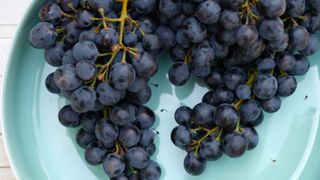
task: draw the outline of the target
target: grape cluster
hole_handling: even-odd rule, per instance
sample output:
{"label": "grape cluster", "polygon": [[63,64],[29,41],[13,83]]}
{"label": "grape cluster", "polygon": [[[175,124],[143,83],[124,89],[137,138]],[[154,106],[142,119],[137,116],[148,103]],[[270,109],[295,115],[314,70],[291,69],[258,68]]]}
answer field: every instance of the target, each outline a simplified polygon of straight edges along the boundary
{"label": "grape cluster", "polygon": [[187,152],[184,161],[185,170],[192,175],[199,175],[204,172],[207,160],[217,160],[224,154],[230,157],[235,158],[243,155],[247,150],[251,150],[257,146],[259,137],[255,127],[262,123],[264,118],[263,111],[273,113],[279,110],[281,106],[281,97],[286,97],[292,95],[298,86],[295,76],[305,75],[311,66],[307,57],[315,53],[320,46],[315,33],[320,30],[320,1],[316,0],[169,0],[159,0],[159,16],[162,26],[170,27],[172,32],[175,37],[171,44],[170,53],[171,58],[174,63],[168,72],[171,83],[177,86],[182,86],[193,76],[202,79],[210,90],[203,96],[202,101],[192,108],[185,106],[179,107],[175,113],[175,121],[179,124],[171,131],[171,140],[178,147]]}
{"label": "grape cluster", "polygon": [[152,127],[156,119],[154,112],[143,104],[148,102],[152,93],[147,81],[158,71],[158,64],[155,59],[161,48],[159,40],[155,33],[155,23],[149,14],[156,5],[156,1],[151,1],[146,4],[139,0],[133,2],[126,0],[117,1],[107,0],[52,0],[45,3],[40,10],[39,15],[41,22],[34,26],[29,35],[29,41],[33,47],[45,49],[44,56],[47,63],[56,68],[54,72],[48,75],[45,82],[47,89],[52,93],[61,94],[69,100],[70,104],[65,106],[59,111],[58,118],[62,125],[73,128],[81,126],[76,136],[76,141],[85,151],[85,160],[92,165],[102,165],[106,175],[112,179],[124,180],[129,179],[156,180],[160,178],[161,174],[160,166],[150,158],[156,151],[155,140],[155,131]]}

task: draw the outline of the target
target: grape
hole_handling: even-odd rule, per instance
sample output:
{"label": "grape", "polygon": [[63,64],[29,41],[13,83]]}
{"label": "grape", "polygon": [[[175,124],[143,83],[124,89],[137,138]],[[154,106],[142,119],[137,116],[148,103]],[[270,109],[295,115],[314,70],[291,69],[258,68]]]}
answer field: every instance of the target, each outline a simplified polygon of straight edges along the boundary
{"label": "grape", "polygon": [[135,71],[137,75],[138,76],[144,78],[148,78],[152,76],[156,73],[158,69],[158,65],[157,63],[151,54],[147,52],[142,52],[142,53],[139,59],[135,60],[133,60],[132,64]]}
{"label": "grape", "polygon": [[74,90],[80,86],[81,84],[81,80],[77,77],[75,67],[71,65],[63,65],[56,69],[56,70],[54,73],[54,80],[56,84],[60,89],[65,90]]}
{"label": "grape", "polygon": [[117,89],[120,90],[124,90],[130,87],[133,83],[135,79],[136,73],[135,75],[135,71],[131,65],[127,63],[124,63],[120,62],[122,63],[117,63],[113,65],[110,71],[110,81],[113,86]]}
{"label": "grape", "polygon": [[73,47],[72,51],[74,59],[78,61],[83,60],[89,60],[94,62],[95,61],[96,61],[98,54],[98,50],[96,46],[93,42],[89,41],[81,41],[83,42],[79,42]]}
{"label": "grape", "polygon": [[[187,16],[183,14],[180,14],[176,16],[175,17],[170,19],[169,24],[169,25],[173,30],[177,31],[181,29],[183,24],[183,23],[187,17]],[[175,33],[174,31],[173,33]]]}
{"label": "grape", "polygon": [[243,102],[240,106],[239,112],[240,116],[242,122],[247,123],[249,123],[257,119],[259,116],[261,112],[261,110],[260,106],[257,101],[250,99],[248,100]]}
{"label": "grape", "polygon": [[65,52],[64,56],[63,54],[62,63],[64,65],[69,64],[73,65],[76,64],[76,60],[74,58],[72,54],[72,51],[71,50],[67,50],[69,51]]}
{"label": "grape", "polygon": [[243,100],[247,100],[251,98],[251,90],[249,86],[242,84],[241,84],[237,86],[236,89],[236,95],[239,99]]}
{"label": "grape", "polygon": [[225,3],[223,4],[229,8],[231,8],[233,10],[238,10],[244,2],[244,0],[225,0],[221,2]]}
{"label": "grape", "polygon": [[42,6],[42,7],[39,12],[39,18],[44,22],[48,22],[54,24],[54,25],[59,24],[59,23],[61,20],[61,8],[57,4],[49,2]]}
{"label": "grape", "polygon": [[243,25],[237,30],[236,35],[236,41],[239,46],[246,48],[254,44],[258,39],[259,35],[258,31],[256,27],[251,25]]}
{"label": "grape", "polygon": [[225,83],[225,84],[229,89],[234,90],[237,86],[239,84],[244,83],[244,82],[246,78],[245,72],[240,68],[234,67],[230,68],[229,68],[225,71],[223,79]]}
{"label": "grape", "polygon": [[190,69],[188,64],[181,62],[177,62],[170,68],[168,74],[170,82],[175,85],[178,86],[184,85],[189,79],[190,77]]}
{"label": "grape", "polygon": [[262,12],[266,17],[270,18],[274,18],[279,17],[284,14],[284,13],[286,9],[286,0],[271,0],[273,1],[267,0],[260,0],[260,5]]}
{"label": "grape", "polygon": [[146,147],[150,145],[154,142],[154,133],[153,131],[149,129],[144,129],[146,130],[142,130],[140,134],[140,138],[139,143],[141,146]]}
{"label": "grape", "polygon": [[282,76],[277,78],[278,83],[278,87],[277,94],[280,96],[285,96],[283,97],[289,96],[293,94],[297,87],[297,82],[294,76],[289,75],[287,76]]}
{"label": "grape", "polygon": [[273,58],[274,57],[268,56],[264,57],[262,57],[257,60],[256,63],[258,71],[258,72],[263,73],[268,73],[272,71],[275,68],[276,64],[276,63]]}
{"label": "grape", "polygon": [[240,13],[236,12],[237,11],[228,10],[224,10],[222,13],[222,14],[220,18],[220,22],[221,26],[222,26],[226,29],[231,30],[236,28],[240,26]]}
{"label": "grape", "polygon": [[260,76],[259,74],[253,85],[253,93],[259,98],[264,100],[273,97],[276,93],[278,86],[277,80],[274,76],[267,74],[261,74]]}
{"label": "grape", "polygon": [[218,141],[214,139],[210,138],[207,139],[201,142],[200,149],[199,154],[200,152],[200,156],[201,156],[207,160],[215,160],[219,159],[222,155],[223,153],[221,145],[221,142]]}
{"label": "grape", "polygon": [[78,112],[74,111],[70,105],[66,105],[59,111],[58,118],[61,124],[66,127],[77,127],[80,123],[80,114]]}
{"label": "grape", "polygon": [[281,19],[277,18],[275,19],[264,19],[260,22],[258,26],[259,34],[260,36],[266,40],[272,41],[273,40],[281,39],[284,33],[284,25]]}
{"label": "grape", "polygon": [[97,99],[98,97],[99,102],[105,105],[114,105],[120,101],[124,96],[125,95],[125,91],[121,90],[118,90],[113,87],[107,82],[103,82],[99,84],[96,89],[97,95]]}
{"label": "grape", "polygon": [[72,46],[78,42],[81,31],[79,27],[76,23],[77,22],[73,21],[65,25],[64,26],[64,40],[68,45]]}
{"label": "grape", "polygon": [[112,143],[117,139],[119,132],[119,130],[117,126],[111,123],[110,122],[109,120],[105,119],[101,119],[96,123],[95,130],[95,134],[98,140],[99,140],[105,145],[111,144]]}
{"label": "grape", "polygon": [[128,46],[132,46],[136,45],[137,41],[138,41],[138,37],[135,33],[131,32],[127,32],[124,36],[124,39],[123,40],[125,45]]}
{"label": "grape", "polygon": [[280,52],[281,52],[285,51],[289,44],[289,35],[286,33],[285,33],[278,38],[280,39],[273,40],[268,42],[268,48],[273,51]]}
{"label": "grape", "polygon": [[248,146],[248,141],[245,135],[238,133],[234,132],[236,133],[228,134],[223,138],[222,146],[224,153],[230,157],[235,158],[242,156],[245,152]]}
{"label": "grape", "polygon": [[175,36],[176,40],[175,38],[176,43],[182,47],[182,48],[186,48],[190,47],[190,42],[186,35],[185,34],[183,29],[181,29],[177,31]]}
{"label": "grape", "polygon": [[182,10],[183,14],[187,15],[185,16],[190,16],[194,14],[195,14],[197,6],[195,3],[187,1],[182,1]]}
{"label": "grape", "polygon": [[286,14],[288,14],[290,16],[294,17],[298,17],[302,15],[305,11],[305,6],[306,8],[305,3],[306,5],[305,0],[286,0]]}
{"label": "grape", "polygon": [[192,113],[192,120],[195,124],[204,126],[208,126],[210,127],[214,125],[214,116],[216,109],[215,107],[209,104],[203,102],[198,104],[193,108]]}
{"label": "grape", "polygon": [[162,25],[161,25],[156,29],[155,33],[158,37],[161,43],[162,47],[163,48],[167,49],[172,48],[175,44],[176,43],[175,38],[175,33],[170,27]]}
{"label": "grape", "polygon": [[94,29],[89,29],[91,30],[85,30],[80,33],[79,38],[79,42],[86,41],[90,41],[96,43],[97,43],[98,38],[97,34]]}
{"label": "grape", "polygon": [[107,151],[102,145],[97,142],[93,142],[95,143],[91,143],[86,149],[85,154],[85,158],[88,163],[92,165],[97,165],[102,163],[104,158],[106,155]]}
{"label": "grape", "polygon": [[60,89],[56,84],[54,80],[54,73],[50,73],[47,77],[45,81],[45,84],[48,91],[55,94],[59,94],[61,91]]}
{"label": "grape", "polygon": [[90,144],[96,141],[97,140],[95,135],[94,133],[90,133],[84,130],[85,129],[80,129],[77,134],[76,136],[76,140],[78,144],[80,147],[85,148]]}
{"label": "grape", "polygon": [[200,23],[195,17],[190,17],[186,19],[184,23],[183,28],[185,34],[189,40],[190,42],[195,43],[200,43],[206,36],[206,30],[205,26]]}
{"label": "grape", "polygon": [[144,180],[155,180],[160,179],[161,173],[161,169],[159,165],[155,162],[151,160],[150,161],[150,162],[145,168],[141,170],[141,179]]}
{"label": "grape", "polygon": [[221,105],[219,104],[226,103],[232,103],[234,101],[235,97],[235,96],[234,92],[225,88],[218,88],[214,90],[213,89],[212,93],[208,94],[208,97],[204,98],[203,97],[204,102],[205,102],[214,106]]}
{"label": "grape", "polygon": [[94,133],[95,129],[95,126],[97,122],[98,121],[102,118],[101,117],[98,113],[94,112],[87,112],[89,113],[82,114],[80,120],[84,130],[91,133]]}
{"label": "grape", "polygon": [[189,107],[186,106],[182,106],[178,108],[175,112],[174,117],[177,123],[181,125],[188,125],[191,121],[192,113],[192,109]]}
{"label": "grape", "polygon": [[143,90],[147,85],[147,80],[143,78],[141,78],[137,76],[135,79],[135,80],[131,86],[127,89],[130,92],[137,93]]}
{"label": "grape", "polygon": [[214,117],[215,124],[220,127],[224,129],[228,129],[234,127],[239,119],[239,114],[237,110],[231,105],[227,104],[222,104],[218,106],[217,105],[216,111]]}
{"label": "grape", "polygon": [[137,114],[136,110],[134,106],[126,103],[120,103],[122,104],[118,104],[112,107],[110,114],[110,119],[114,124],[124,126],[129,124],[130,123],[134,122],[136,119]]}
{"label": "grape", "polygon": [[139,142],[140,136],[141,133],[140,133],[139,129],[135,126],[131,124],[124,126],[120,129],[119,134],[119,141],[126,147],[130,147],[134,146]]}
{"label": "grape", "polygon": [[181,125],[174,128],[171,133],[171,141],[178,147],[183,148],[190,143],[191,143],[191,135],[188,129],[185,127]]}
{"label": "grape", "polygon": [[153,111],[147,107],[143,106],[138,106],[137,109],[137,119],[135,123],[139,128],[144,129],[151,128],[153,125],[155,121],[155,115]]}
{"label": "grape", "polygon": [[95,105],[96,97],[96,92],[92,89],[91,88],[86,86],[83,86],[73,92],[70,98],[71,106],[73,109],[80,113],[87,112],[93,109]]}
{"label": "grape", "polygon": [[86,60],[83,60],[79,61],[76,65],[76,73],[80,79],[85,80],[89,80],[95,76],[96,72],[96,68],[95,64],[91,61]]}
{"label": "grape", "polygon": [[315,54],[319,48],[319,46],[320,46],[316,36],[314,35],[310,35],[309,38],[307,45],[301,52],[303,55],[308,56]]}
{"label": "grape", "polygon": [[75,10],[79,4],[79,0],[61,0],[57,2],[60,4],[62,10],[66,12],[71,12],[72,10],[70,7],[70,6],[74,8]]}
{"label": "grape", "polygon": [[219,20],[221,13],[221,8],[219,4],[212,0],[206,0],[202,2],[198,5],[198,8],[196,12],[196,15],[201,22],[205,24],[210,24],[215,23]]}
{"label": "grape", "polygon": [[227,30],[228,29],[223,29],[223,30],[219,32],[218,38],[224,46],[225,45],[230,46],[235,44],[236,42],[236,38],[235,38],[237,31],[237,29]]}
{"label": "grape", "polygon": [[[265,111],[271,113],[273,113],[279,110],[281,106],[281,100],[279,96],[276,95],[271,98],[267,100],[264,100],[260,101],[261,108]],[[279,89],[278,90],[279,92]]]}
{"label": "grape", "polygon": [[158,36],[154,34],[149,34],[145,35],[142,39],[142,42],[144,49],[151,51],[158,50],[160,50],[162,46],[161,42]]}
{"label": "grape", "polygon": [[312,9],[317,12],[320,13],[320,4],[319,0],[309,0],[307,1]]}
{"label": "grape", "polygon": [[210,45],[214,48],[214,59],[222,59],[226,57],[228,55],[229,51],[229,46],[224,45],[220,43],[216,40],[215,36],[211,36],[209,40]]}
{"label": "grape", "polygon": [[97,0],[87,0],[88,5],[94,10],[97,11],[101,8],[105,11],[103,12],[109,12],[113,4],[113,1],[109,0],[103,0],[105,1]]}
{"label": "grape", "polygon": [[106,174],[110,177],[115,177],[119,176],[124,172],[125,168],[125,162],[123,158],[117,154],[115,154],[111,153],[113,154],[109,154],[104,158],[103,163],[103,168]]}
{"label": "grape", "polygon": [[180,45],[176,44],[176,46],[174,46],[174,47],[170,49],[170,57],[173,62],[175,62],[184,61],[186,57],[185,57],[187,53],[187,49],[181,47]]}
{"label": "grape", "polygon": [[146,152],[151,156],[155,153],[156,149],[156,145],[153,143],[149,145],[150,146],[145,147]]}
{"label": "grape", "polygon": [[82,11],[78,11],[76,15],[77,24],[81,27],[84,28],[90,27],[93,21],[92,20],[93,16],[94,17],[93,13],[90,12],[86,10],[80,10]]}
{"label": "grape", "polygon": [[149,85],[147,85],[139,92],[127,92],[126,97],[126,99],[130,102],[134,103],[135,104],[146,104],[150,99],[152,95],[152,91]]}
{"label": "grape", "polygon": [[245,127],[243,131],[244,136],[247,138],[248,144],[247,150],[251,150],[255,148],[257,145],[259,141],[259,136],[256,130],[254,129],[256,128],[250,127]]}
{"label": "grape", "polygon": [[153,0],[135,0],[133,4],[134,8],[138,13],[143,14],[148,14],[155,10],[156,4],[157,1]]}
{"label": "grape", "polygon": [[98,42],[100,45],[101,46],[105,48],[110,48],[115,45],[119,41],[118,32],[114,29],[113,28],[109,28],[108,31],[104,29],[101,29],[99,33],[97,38]]}
{"label": "grape", "polygon": [[189,152],[186,156],[184,160],[184,167],[186,171],[190,174],[195,176],[199,175],[204,172],[204,171],[206,167],[206,162],[204,158],[195,155],[194,152]]}
{"label": "grape", "polygon": [[53,24],[46,22],[41,22],[39,23],[31,29],[29,36],[29,41],[33,47],[38,48],[47,49],[54,45],[57,38],[57,34],[53,25]]}
{"label": "grape", "polygon": [[296,61],[294,56],[289,54],[287,55],[282,55],[278,57],[280,58],[277,58],[277,65],[279,69],[285,71],[289,71],[293,70],[294,66],[295,68]]}
{"label": "grape", "polygon": [[290,40],[289,45],[290,45],[292,49],[299,51],[305,49],[307,47],[309,40],[309,34],[306,28],[302,26],[296,26],[298,27],[293,26],[289,31]]}
{"label": "grape", "polygon": [[181,11],[181,0],[160,0],[159,3],[159,12],[164,15],[168,18],[171,18],[176,15],[180,13]]}
{"label": "grape", "polygon": [[129,149],[127,156],[128,161],[131,167],[132,166],[133,168],[142,169],[143,169],[147,167],[149,163],[150,162],[148,153],[141,147],[140,146],[136,146],[134,147]]}

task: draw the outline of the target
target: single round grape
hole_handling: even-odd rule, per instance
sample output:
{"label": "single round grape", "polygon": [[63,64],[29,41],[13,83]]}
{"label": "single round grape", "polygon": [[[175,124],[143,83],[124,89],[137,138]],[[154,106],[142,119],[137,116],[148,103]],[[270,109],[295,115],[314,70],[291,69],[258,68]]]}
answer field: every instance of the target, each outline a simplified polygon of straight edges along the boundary
{"label": "single round grape", "polygon": [[170,49],[171,48],[176,44],[175,37],[175,33],[169,26],[161,25],[156,29],[155,34],[158,36],[162,46],[162,48],[166,49]]}
{"label": "single round grape", "polygon": [[114,177],[118,177],[119,176],[124,172],[126,165],[125,166],[125,161],[122,156],[119,155],[114,153],[110,153],[104,158],[103,163],[103,167],[104,171],[110,178]]}
{"label": "single round grape", "polygon": [[124,126],[135,121],[137,117],[137,110],[135,106],[127,103],[120,103],[122,104],[118,104],[112,107],[109,117],[110,117],[111,122],[115,123],[113,124]]}
{"label": "single round grape", "polygon": [[175,85],[177,86],[181,86],[185,84],[189,79],[191,74],[190,72],[190,68],[188,64],[181,62],[176,62],[169,70],[168,74],[170,82]]}
{"label": "single round grape", "polygon": [[181,62],[185,60],[187,53],[188,49],[183,48],[178,44],[177,43],[175,47],[174,45],[174,47],[170,49],[170,59],[174,62]]}
{"label": "single round grape", "polygon": [[182,106],[177,109],[176,110],[174,116],[176,122],[181,125],[187,125],[191,122],[192,114],[192,109],[190,107],[186,106]]}
{"label": "single round grape", "polygon": [[124,126],[120,128],[119,136],[118,138],[122,145],[124,145],[126,147],[130,147],[134,146],[138,143],[140,138],[140,134],[141,134],[138,128],[135,126],[131,124]]}
{"label": "single round grape", "polygon": [[130,87],[133,83],[135,79],[136,74],[135,71],[131,65],[127,63],[116,63],[111,67],[110,74],[110,81],[113,86],[114,87],[119,90],[124,90]]}
{"label": "single round grape", "polygon": [[190,131],[184,126],[181,125],[174,128],[171,133],[171,141],[178,147],[183,148],[190,143],[191,143],[192,138],[191,137]]}
{"label": "single round grape", "polygon": [[261,10],[264,15],[269,18],[274,18],[279,17],[285,13],[286,7],[286,0],[271,0],[273,1],[267,0],[260,0],[259,3]]}
{"label": "single round grape", "polygon": [[62,63],[63,57],[65,53],[65,49],[64,45],[60,43],[56,43],[56,44],[45,50],[44,54],[46,62],[50,65],[56,67],[58,67],[62,65]]}
{"label": "single round grape", "polygon": [[236,96],[240,99],[243,100],[247,100],[251,98],[251,91],[250,87],[244,84],[239,84],[241,85],[238,85],[235,92],[236,92]]}
{"label": "single round grape", "polygon": [[228,129],[234,127],[238,121],[240,117],[239,118],[239,113],[232,105],[228,104],[220,104],[222,105],[217,106],[216,111],[214,117],[215,124],[220,127],[224,129]]}
{"label": "single round grape", "polygon": [[97,12],[98,12],[100,8],[102,8],[104,12],[109,12],[112,7],[113,3],[113,1],[109,0],[103,0],[105,1],[97,0],[87,0],[87,2],[91,9]]}
{"label": "single round grape", "polygon": [[205,39],[206,35],[206,29],[203,24],[202,24],[194,17],[190,17],[186,19],[183,26],[183,31],[184,29],[185,34],[189,40],[190,42],[195,43],[199,43]]}
{"label": "single round grape", "polygon": [[54,73],[51,73],[46,77],[45,84],[48,91],[55,94],[59,94],[61,91],[60,89],[56,84],[54,80]]}
{"label": "single round grape", "polygon": [[33,47],[38,48],[45,49],[49,48],[55,44],[57,37],[58,36],[53,25],[53,24],[46,22],[40,22],[31,29],[29,36],[29,41]]}
{"label": "single round grape", "polygon": [[66,105],[61,109],[60,110],[58,114],[58,118],[61,124],[66,127],[77,127],[80,123],[80,114],[78,112],[74,111],[70,105]]}
{"label": "single round grape", "polygon": [[78,76],[81,80],[89,80],[95,76],[97,70],[96,69],[96,65],[91,61],[86,60],[83,60],[79,61],[76,65],[76,72]]}
{"label": "single round grape", "polygon": [[69,44],[67,45],[72,46],[74,45],[78,42],[81,31],[79,27],[75,21],[72,21],[70,22],[65,25],[64,26],[64,40],[65,44]]}
{"label": "single round grape", "polygon": [[110,85],[107,81],[103,81],[105,82],[101,82],[96,88],[97,97],[98,101],[104,105],[108,105],[109,106],[114,105],[120,101],[125,95],[126,92],[124,90],[120,90],[116,89]]}
{"label": "single round grape", "polygon": [[253,93],[259,98],[264,100],[272,97],[275,95],[278,88],[278,86],[277,79],[273,76],[269,74],[260,74],[262,75],[258,75],[257,79],[254,81],[253,88]]}
{"label": "single round grape", "polygon": [[92,17],[93,19],[94,15],[92,12],[85,10],[79,10],[78,12],[77,10],[76,16],[76,20],[78,25],[83,28],[87,28],[91,26],[93,22]]}
{"label": "single round grape", "polygon": [[141,129],[147,129],[152,127],[155,121],[155,115],[153,111],[149,108],[145,106],[140,106],[142,105],[138,106],[137,107],[137,120],[135,122],[136,126],[140,128]]}
{"label": "single round grape", "polygon": [[132,32],[126,32],[124,35],[123,41],[124,45],[128,46],[132,46],[136,45],[136,44],[138,40],[138,38],[136,34]]}
{"label": "single round grape", "polygon": [[222,142],[222,146],[224,153],[230,157],[235,158],[242,156],[245,152],[248,146],[248,141],[245,135],[240,133],[234,132],[235,133],[228,134],[224,137]]}
{"label": "single round grape", "polygon": [[302,26],[293,26],[289,31],[289,35],[290,39],[289,46],[294,50],[300,51],[306,48],[308,44],[309,40],[309,34],[306,28]]}
{"label": "single round grape", "polygon": [[146,152],[150,155],[148,156],[152,156],[156,151],[156,145],[153,143],[149,145],[150,146],[145,147]]}
{"label": "single round grape", "polygon": [[156,180],[160,179],[161,175],[161,169],[159,165],[154,161],[150,160],[150,162],[145,168],[141,170],[141,179],[144,180]]}
{"label": "single round grape", "polygon": [[224,85],[223,76],[224,69],[218,68],[212,68],[210,74],[206,77],[204,79],[205,83],[211,88],[214,89],[218,87],[220,87]]}
{"label": "single round grape", "polygon": [[258,25],[259,35],[264,39],[270,41],[278,39],[282,39],[281,38],[284,34],[284,25],[282,20],[278,18],[274,19],[263,19]]}
{"label": "single round grape", "polygon": [[147,167],[150,161],[149,158],[150,158],[148,153],[141,147],[140,146],[136,146],[134,147],[129,149],[127,154],[127,158],[129,165],[133,167],[134,168],[139,169],[143,169]]}
{"label": "single round grape", "polygon": [[142,51],[140,58],[136,60],[133,60],[132,63],[134,69],[137,75],[138,76],[144,78],[148,78],[154,75],[155,75],[158,70],[158,64],[152,55],[146,51],[144,51],[143,53]]}
{"label": "single round grape", "polygon": [[148,14],[154,11],[157,4],[157,1],[155,0],[135,0],[133,3],[134,8],[138,13],[143,14]]}
{"label": "single round grape", "polygon": [[199,155],[195,155],[195,152],[191,151],[186,156],[184,160],[184,167],[185,169],[190,175],[197,176],[203,173],[206,167],[206,160],[200,156]]}
{"label": "single round grape", "polygon": [[105,145],[107,145],[113,143],[118,137],[119,131],[118,127],[110,122],[110,120],[105,119],[101,119],[96,123],[95,130],[95,134],[98,140],[99,140]]}
{"label": "single round grape", "polygon": [[93,42],[89,41],[81,41],[83,42],[79,42],[73,47],[72,51],[74,59],[78,61],[83,60],[87,60],[95,62],[98,56],[98,50],[96,46]]}
{"label": "single round grape", "polygon": [[176,15],[180,13],[182,9],[181,10],[181,5],[182,1],[180,0],[160,0],[159,3],[159,12],[164,15],[168,18],[171,18]]}
{"label": "single round grape", "polygon": [[82,113],[87,112],[93,109],[95,105],[96,97],[96,92],[91,88],[87,86],[83,86],[73,92],[70,98],[71,107],[78,112]]}
{"label": "single round grape", "polygon": [[143,36],[142,40],[142,44],[144,48],[145,49],[149,51],[159,50],[163,47],[162,46],[161,42],[159,38],[156,34],[145,34],[147,35]]}
{"label": "single round grape", "polygon": [[100,46],[104,47],[105,48],[113,48],[111,47],[118,43],[119,39],[119,36],[117,31],[113,28],[109,28],[108,30],[102,29],[100,31],[98,35],[97,40]]}
{"label": "single round grape", "polygon": [[42,21],[51,23],[55,25],[58,24],[61,20],[61,8],[57,4],[49,2],[42,6],[42,7],[39,12],[39,17],[41,20]]}
{"label": "single round grape", "polygon": [[207,160],[216,160],[220,158],[223,154],[222,148],[221,146],[221,142],[216,140],[213,138],[208,138],[206,139],[200,143],[199,155],[206,159]]}
{"label": "single round grape", "polygon": [[265,56],[265,57],[258,58],[255,63],[256,63],[257,69],[259,73],[269,73],[275,68],[276,64],[276,63],[273,57],[269,56]]}
{"label": "single round grape", "polygon": [[77,134],[76,136],[76,140],[78,145],[83,148],[85,148],[90,144],[96,141],[97,141],[96,137],[94,133],[90,133],[84,130],[85,129],[80,129]]}
{"label": "single round grape", "polygon": [[201,102],[194,107],[192,111],[192,120],[195,124],[203,126],[208,126],[210,127],[214,125],[214,116],[216,108],[213,106],[209,104]]}
{"label": "single round grape", "polygon": [[196,15],[201,22],[205,24],[210,24],[215,23],[219,20],[221,13],[221,8],[219,4],[212,0],[206,0],[202,2],[198,5],[198,10],[196,11]]}
{"label": "single round grape", "polygon": [[235,11],[229,10],[228,11],[227,9],[223,11],[221,16],[220,19],[220,24],[226,29],[231,30],[240,26],[240,13]]}
{"label": "single round grape", "polygon": [[302,16],[305,11],[306,5],[306,4],[305,0],[286,0],[286,14],[293,17],[297,17]]}
{"label": "single round grape", "polygon": [[80,120],[84,130],[86,130],[88,132],[94,133],[95,129],[96,122],[101,119],[101,115],[99,113],[95,112],[90,112],[82,114]]}
{"label": "single round grape", "polygon": [[150,145],[154,142],[154,137],[155,135],[153,131],[149,129],[144,129],[146,130],[141,130],[139,143],[141,146],[146,147]]}
{"label": "single round grape", "polygon": [[246,79],[246,75],[243,69],[236,67],[233,67],[229,68],[225,71],[223,79],[226,86],[231,90],[235,90],[238,85],[241,84],[245,83]]}
{"label": "single round grape", "polygon": [[68,64],[75,65],[77,62],[74,58],[72,54],[72,50],[68,50],[68,52],[67,50],[63,56],[62,60],[62,64],[64,65]]}
{"label": "single round grape", "polygon": [[148,80],[144,78],[139,78],[141,77],[136,76],[135,80],[131,86],[127,89],[127,91],[135,93],[141,92],[147,85]]}
{"label": "single round grape", "polygon": [[240,123],[245,126],[251,127],[255,127],[259,125],[263,122],[264,118],[264,115],[262,110],[260,114],[258,117],[258,118],[255,119],[250,121],[245,121],[241,120]]}
{"label": "single round grape", "polygon": [[242,103],[241,103],[239,111],[240,115],[241,121],[246,123],[251,122],[258,118],[261,112],[261,110],[260,106],[258,102],[252,99],[248,99],[250,100],[245,101]]}
{"label": "single round grape", "polygon": [[58,67],[54,73],[54,80],[56,84],[60,89],[68,91],[73,90],[74,90],[80,86],[81,85],[81,81],[77,76],[75,67],[72,65],[69,64],[61,66],[59,68]]}
{"label": "single round grape", "polygon": [[317,38],[315,35],[310,35],[308,43],[306,47],[301,51],[300,51],[303,55],[308,56],[315,54],[318,50],[320,46]]}
{"label": "single round grape", "polygon": [[280,109],[281,105],[281,100],[279,96],[276,95],[271,98],[267,100],[264,100],[260,101],[261,108],[265,111],[271,113],[277,112]]}
{"label": "single round grape", "polygon": [[289,54],[285,54],[287,55],[282,55],[277,58],[277,67],[281,70],[285,71],[289,71],[293,70],[294,66],[295,68],[296,61],[294,56]]}
{"label": "single round grape", "polygon": [[252,25],[243,25],[237,30],[236,37],[236,41],[239,46],[246,48],[250,46],[255,43],[258,39],[259,35],[258,31],[256,27]]}
{"label": "single round grape", "polygon": [[98,36],[97,33],[96,33],[94,28],[93,28],[89,30],[84,30],[80,33],[79,38],[79,40],[80,42],[85,41],[90,41],[95,43],[99,42],[97,41]]}
{"label": "single round grape", "polygon": [[286,75],[288,76],[281,76],[277,78],[278,83],[278,87],[277,94],[280,96],[286,97],[292,95],[295,91],[297,87],[297,82],[295,77],[290,75]]}
{"label": "single round grape", "polygon": [[284,34],[279,37],[279,38],[268,42],[268,47],[271,51],[282,52],[286,50],[289,44],[289,37],[288,33],[284,33]]}
{"label": "single round grape", "polygon": [[98,165],[102,163],[104,158],[106,155],[107,151],[104,146],[97,142],[93,142],[95,143],[91,143],[86,149],[85,152],[85,158],[88,163],[92,165]]}

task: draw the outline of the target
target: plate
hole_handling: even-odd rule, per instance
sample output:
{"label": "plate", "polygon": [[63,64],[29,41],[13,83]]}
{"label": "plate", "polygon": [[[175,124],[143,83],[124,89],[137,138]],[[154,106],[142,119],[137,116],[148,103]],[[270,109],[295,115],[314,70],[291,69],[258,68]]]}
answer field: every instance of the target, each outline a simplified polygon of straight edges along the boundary
{"label": "plate", "polygon": [[[320,104],[320,82],[319,78],[320,52],[309,58],[312,65],[307,75],[296,78],[299,82],[296,92],[290,97],[282,99],[282,107],[279,112],[272,114],[267,114],[263,124],[257,128],[260,135],[260,141],[257,148],[247,152],[242,158],[232,159],[225,156],[220,160],[208,163],[206,171],[200,176],[196,177],[190,176],[184,171],[183,164],[185,153],[174,146],[170,140],[170,131],[176,124],[173,118],[174,110],[182,104],[193,106],[199,102],[202,96],[207,90],[205,86],[193,78],[185,87],[174,87],[168,82],[167,71],[171,63],[166,53],[158,59],[161,68],[155,77],[151,79],[153,94],[152,98],[147,105],[154,110],[157,116],[157,122],[154,128],[160,132],[156,139],[157,151],[154,158],[162,167],[162,179],[169,180],[193,180],[197,179],[206,180],[216,179],[231,180],[235,179],[256,180],[267,180],[272,179],[276,180],[297,179],[320,180],[320,174],[317,169],[320,165],[320,134],[319,130]],[[42,50],[32,49],[27,40],[28,34],[33,25],[39,21],[37,13],[41,5],[40,1],[33,1],[20,27],[15,40],[6,73],[4,88],[3,115],[3,133],[10,160],[15,173],[18,179],[37,180],[51,179],[56,180],[68,180],[72,179],[85,180],[106,179],[101,166],[89,166],[84,159],[84,151],[76,145],[75,139],[76,129],[68,129],[59,124],[57,117],[58,111],[66,102],[63,98],[49,93],[44,86],[45,77],[54,70],[45,63]]]}

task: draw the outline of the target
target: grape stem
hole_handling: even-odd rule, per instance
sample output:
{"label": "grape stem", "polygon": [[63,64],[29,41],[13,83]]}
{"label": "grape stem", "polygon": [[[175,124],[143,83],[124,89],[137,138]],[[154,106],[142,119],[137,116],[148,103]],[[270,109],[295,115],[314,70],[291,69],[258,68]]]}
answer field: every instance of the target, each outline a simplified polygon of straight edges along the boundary
{"label": "grape stem", "polygon": [[202,128],[200,129],[206,131],[206,134],[198,140],[191,143],[191,144],[189,145],[194,146],[195,150],[194,152],[196,157],[197,155],[198,157],[199,146],[200,148],[200,143],[204,140],[210,135],[217,131],[218,130],[220,129],[217,127],[213,127],[215,128],[209,129]]}
{"label": "grape stem", "polygon": [[192,55],[191,57],[192,52],[192,48],[189,48],[186,55],[184,59],[184,63],[186,64],[190,64],[192,59]]}

